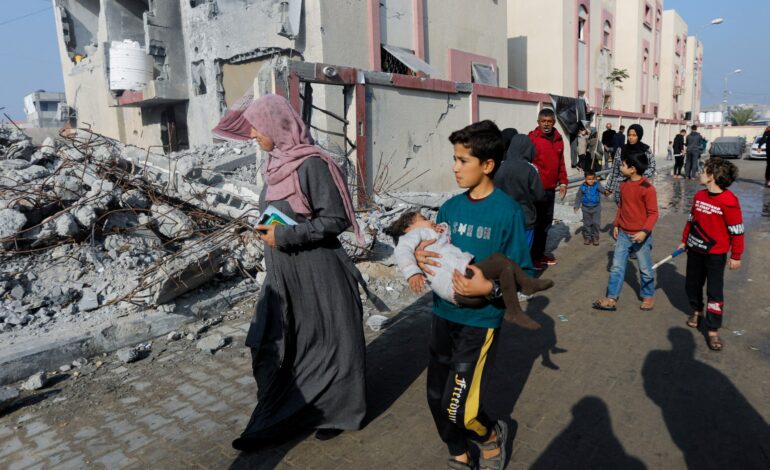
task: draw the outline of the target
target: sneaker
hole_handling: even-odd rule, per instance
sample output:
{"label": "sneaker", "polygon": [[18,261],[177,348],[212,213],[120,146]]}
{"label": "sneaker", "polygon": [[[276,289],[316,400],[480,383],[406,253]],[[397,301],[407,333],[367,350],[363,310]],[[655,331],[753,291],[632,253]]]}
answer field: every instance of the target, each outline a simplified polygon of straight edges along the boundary
{"label": "sneaker", "polygon": [[519,302],[526,302],[535,296],[534,295],[528,295],[524,294],[521,292],[517,292]]}
{"label": "sneaker", "polygon": [[538,259],[533,261],[533,265],[534,269],[539,270],[545,270],[548,266],[547,262]]}
{"label": "sneaker", "polygon": [[545,262],[548,265],[555,265],[559,262],[552,256],[544,255],[541,259],[541,261]]}

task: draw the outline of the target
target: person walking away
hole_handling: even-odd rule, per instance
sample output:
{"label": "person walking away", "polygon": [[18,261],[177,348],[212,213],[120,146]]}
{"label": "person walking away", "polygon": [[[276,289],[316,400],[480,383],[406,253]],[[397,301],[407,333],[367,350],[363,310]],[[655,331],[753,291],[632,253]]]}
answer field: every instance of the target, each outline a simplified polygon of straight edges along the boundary
{"label": "person walking away", "polygon": [[582,208],[582,220],[583,224],[582,231],[585,245],[592,244],[598,247],[600,240],[601,208],[601,197],[604,193],[605,189],[601,183],[597,181],[594,170],[585,170],[585,177],[584,182],[579,188],[575,197],[574,210],[575,213]]}
{"label": "person walking away", "polygon": [[554,256],[545,254],[548,231],[553,222],[554,207],[557,186],[561,200],[566,196],[567,188],[567,175],[564,157],[564,142],[561,135],[555,128],[556,119],[554,111],[549,108],[543,108],[538,115],[538,127],[529,133],[528,136],[534,145],[536,151],[533,163],[538,170],[545,193],[545,198],[536,203],[537,218],[531,252],[533,263],[536,269],[545,269],[549,265],[555,265],[557,261]]}
{"label": "person walking away", "polygon": [[578,169],[584,171],[592,166],[592,162],[587,159],[588,147],[588,132],[585,128],[581,128],[578,132],[576,140],[577,147],[578,161]]}
{"label": "person walking away", "polygon": [[[454,293],[467,297],[487,296],[492,302],[480,308],[461,307],[434,295],[427,382],[428,404],[440,437],[450,452],[449,467],[455,469],[469,469],[478,468],[469,456],[469,444],[475,444],[480,452],[479,462],[482,469],[502,469],[506,460],[507,424],[503,419],[495,421],[487,415],[488,399],[484,392],[494,370],[493,365],[503,312],[497,303],[502,297],[501,286],[491,280],[476,266],[469,266],[474,275],[469,278],[456,270],[453,276]],[[494,185],[493,177],[505,150],[500,132],[493,122],[486,120],[468,126],[451,134],[449,138],[454,148],[453,172],[458,185],[466,191],[449,199],[439,210],[436,223],[446,223],[451,230],[452,244],[482,263],[493,253],[500,252],[531,275],[532,266],[524,235],[524,219],[519,204]],[[440,266],[442,258],[437,253],[429,251],[433,241],[421,242],[415,251],[415,258],[421,271],[428,275],[435,275],[430,266]]]}
{"label": "person walking away", "polygon": [[613,236],[616,240],[612,265],[605,297],[600,298],[593,303],[593,309],[615,311],[624,281],[629,255],[635,253],[638,259],[640,278],[640,293],[643,300],[640,306],[642,310],[648,311],[654,309],[654,293],[655,289],[654,274],[651,251],[653,243],[652,231],[658,219],[658,210],[656,190],[652,184],[643,174],[647,165],[646,153],[632,153],[621,156],[621,169],[627,180],[620,184],[621,199],[613,226]]}
{"label": "person walking away", "polygon": [[605,167],[609,165],[611,160],[614,155],[615,151],[614,143],[614,139],[616,132],[612,128],[612,124],[608,122],[605,127],[607,128],[602,133],[601,140],[603,152],[603,164]]}
{"label": "person walking away", "polygon": [[766,187],[770,187],[770,126],[767,126],[765,131],[762,136],[758,145],[758,148],[761,149],[761,145],[765,145],[766,158],[765,183]]}
{"label": "person walking away", "polygon": [[621,193],[618,189],[621,183],[628,179],[621,170],[622,157],[625,155],[645,155],[647,164],[642,176],[651,179],[656,175],[656,160],[650,147],[642,142],[644,131],[641,125],[637,124],[631,124],[628,129],[628,142],[619,148],[616,154],[612,169],[606,183],[606,195],[614,194],[615,203],[619,205]]}
{"label": "person walking away", "polygon": [[682,129],[674,138],[672,147],[673,149],[675,162],[674,167],[674,179],[682,179],[682,170],[684,163],[684,139],[686,134],[686,130]]}
{"label": "person walking away", "polygon": [[619,149],[621,149],[626,142],[626,137],[624,133],[626,127],[623,125],[621,125],[616,133],[613,138],[613,146],[614,150],[612,156],[614,161],[615,158]]}
{"label": "person walking away", "polygon": [[[722,324],[724,313],[724,298],[723,294],[724,272],[726,265],[732,270],[739,268],[744,250],[744,228],[739,198],[728,188],[738,177],[738,170],[734,163],[715,157],[708,160],[700,177],[700,182],[707,188],[696,193],[690,215],[683,232],[681,247],[687,250],[686,291],[693,312],[686,324],[693,328],[699,328],[701,319],[705,319],[708,338],[708,345],[711,350],[720,351],[723,346],[718,331]],[[706,310],[704,315],[703,288],[706,284]],[[729,260],[726,256],[730,252]]]}
{"label": "person walking away", "polygon": [[537,220],[536,204],[545,199],[545,192],[537,169],[532,163],[535,156],[535,147],[531,140],[525,135],[519,134],[513,137],[507,150],[505,158],[494,176],[494,185],[515,200],[521,206],[524,216],[527,245],[530,250],[533,246],[535,229]]}
{"label": "person walking away", "polygon": [[686,136],[685,145],[686,149],[685,172],[685,179],[694,180],[698,170],[699,161],[702,150],[703,139],[700,133],[697,132],[697,126],[692,124],[690,134]]}
{"label": "person walking away", "polygon": [[242,141],[252,137],[267,155],[264,167],[265,186],[260,197],[260,211],[271,205],[295,221],[297,225],[256,225],[263,241],[266,276],[245,343],[251,350],[253,371],[257,384],[257,403],[245,430],[232,444],[236,450],[251,451],[285,441],[304,429],[317,429],[316,438],[326,440],[345,430],[359,430],[367,411],[365,391],[365,346],[362,321],[363,310],[358,287],[362,279],[337,237],[352,225],[358,241],[363,239],[354,217],[353,206],[344,175],[330,155],[312,143],[305,125],[286,99],[276,95],[266,95],[250,103],[243,111],[229,112],[214,131]]}

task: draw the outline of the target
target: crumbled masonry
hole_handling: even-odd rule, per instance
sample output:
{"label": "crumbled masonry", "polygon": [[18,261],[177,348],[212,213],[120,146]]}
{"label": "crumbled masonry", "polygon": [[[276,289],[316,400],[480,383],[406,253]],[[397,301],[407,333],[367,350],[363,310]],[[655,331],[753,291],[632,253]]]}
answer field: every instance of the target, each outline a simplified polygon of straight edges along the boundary
{"label": "crumbled masonry", "polygon": [[[163,155],[120,143],[84,129],[62,131],[57,139],[48,139],[38,148],[18,129],[0,126],[0,334],[28,332],[44,333],[65,323],[85,321],[94,316],[114,317],[149,308],[173,313],[175,300],[194,289],[230,280],[246,279],[253,283],[247,289],[254,296],[265,278],[261,240],[251,228],[258,219],[258,203],[261,187],[256,148],[252,142],[215,144]],[[377,195],[358,219],[365,238],[365,246],[356,246],[352,231],[340,235],[344,247],[355,261],[370,261],[391,266],[392,240],[381,231],[411,205],[404,201],[411,195]],[[371,288],[376,293],[391,297],[404,286],[401,279],[372,279]],[[429,211],[434,210],[448,195],[415,194],[411,200]],[[369,323],[371,328],[384,328],[388,323],[378,318]],[[199,339],[205,329],[189,332],[193,339]],[[194,309],[195,316],[210,314]],[[212,307],[220,301],[214,295]],[[131,352],[120,353],[130,359]]]}

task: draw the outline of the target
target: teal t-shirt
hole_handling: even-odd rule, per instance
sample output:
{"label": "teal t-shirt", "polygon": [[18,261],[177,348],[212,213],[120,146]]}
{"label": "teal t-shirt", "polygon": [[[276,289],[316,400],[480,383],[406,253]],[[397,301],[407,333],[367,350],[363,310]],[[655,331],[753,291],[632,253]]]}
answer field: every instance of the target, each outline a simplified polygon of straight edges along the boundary
{"label": "teal t-shirt", "polygon": [[[531,275],[533,270],[529,249],[526,241],[524,217],[523,212],[519,204],[498,188],[482,200],[471,200],[467,192],[453,197],[442,205],[437,216],[437,223],[447,222],[451,230],[452,244],[474,256],[474,262],[478,262],[497,252],[502,253],[515,262]],[[433,313],[438,316],[457,323],[484,328],[499,328],[504,310],[491,305],[480,308],[464,308],[443,300],[434,294]]]}

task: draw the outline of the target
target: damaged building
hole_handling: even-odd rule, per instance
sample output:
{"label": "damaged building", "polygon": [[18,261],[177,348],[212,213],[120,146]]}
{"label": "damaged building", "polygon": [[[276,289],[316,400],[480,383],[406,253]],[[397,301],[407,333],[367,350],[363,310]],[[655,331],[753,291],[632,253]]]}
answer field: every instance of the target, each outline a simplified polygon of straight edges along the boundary
{"label": "damaged building", "polygon": [[[617,65],[615,20],[645,7],[644,2],[582,1],[579,8],[563,12],[561,35],[576,33],[565,53],[586,57],[585,62],[542,64],[522,59],[533,55],[520,45],[548,42],[538,29],[525,29],[515,19],[532,6],[521,0],[474,2],[472,22],[467,21],[468,3],[460,0],[201,0],[179,1],[137,0],[54,0],[67,102],[73,110],[70,124],[161,154],[213,143],[212,129],[227,109],[246,94],[280,93],[287,97],[308,123],[315,141],[350,165],[360,201],[372,196],[404,192],[438,193],[455,190],[450,173],[439,171],[438,159],[446,155],[446,138],[451,131],[479,119],[494,119],[500,126],[528,130],[534,127],[538,111],[566,96],[574,109],[561,114],[587,121],[592,114],[602,113],[603,123],[644,125],[658,154],[682,124],[680,112],[657,116],[657,105],[625,110],[606,107],[611,90],[599,85],[602,75]],[[645,19],[626,26],[658,40],[662,16],[651,27]],[[564,77],[563,83],[547,89],[537,75]],[[628,66],[632,76],[648,69]],[[626,92],[618,88],[618,104]],[[560,130],[577,128],[573,121]],[[659,104],[670,97],[654,98]]]}

